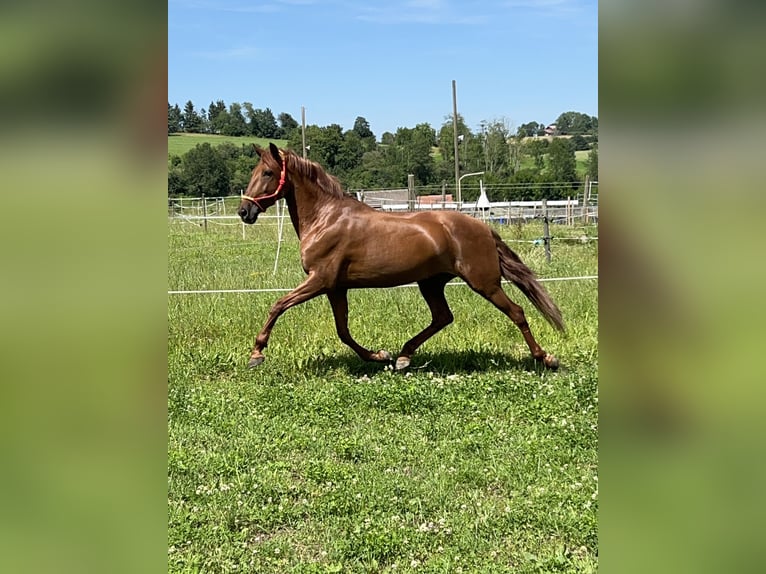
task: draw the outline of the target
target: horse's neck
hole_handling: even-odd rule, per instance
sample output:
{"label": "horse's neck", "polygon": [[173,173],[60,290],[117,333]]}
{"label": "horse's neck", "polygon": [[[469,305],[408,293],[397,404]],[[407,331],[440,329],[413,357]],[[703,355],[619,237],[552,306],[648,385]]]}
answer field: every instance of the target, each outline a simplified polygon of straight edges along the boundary
{"label": "horse's neck", "polygon": [[300,240],[301,237],[301,231],[300,218],[297,206],[295,199],[295,191],[294,191],[286,196],[286,201],[291,222],[297,235]]}
{"label": "horse's neck", "polygon": [[319,189],[313,183],[305,181],[302,178],[294,182],[294,188],[292,192],[286,196],[286,200],[291,221],[299,239],[310,229],[319,218],[323,209],[332,208],[329,204],[333,203],[333,198],[327,196]]}

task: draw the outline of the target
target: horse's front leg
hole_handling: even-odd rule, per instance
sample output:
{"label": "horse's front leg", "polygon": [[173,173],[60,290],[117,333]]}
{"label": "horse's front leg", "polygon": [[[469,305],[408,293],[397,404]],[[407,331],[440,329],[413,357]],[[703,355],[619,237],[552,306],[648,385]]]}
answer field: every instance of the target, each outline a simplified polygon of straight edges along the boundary
{"label": "horse's front leg", "polygon": [[331,306],[335,320],[336,330],[340,340],[354,350],[361,359],[368,361],[387,362],[391,360],[391,355],[385,350],[374,352],[358,344],[351,335],[348,326],[348,310],[347,289],[338,289],[327,292],[327,296]]}
{"label": "horse's front leg", "polygon": [[248,368],[253,368],[261,364],[265,359],[263,352],[267,345],[272,330],[279,316],[288,309],[294,306],[309,300],[321,294],[326,290],[324,282],[312,271],[307,278],[307,279],[292,291],[275,302],[271,308],[267,319],[263,327],[255,339],[255,344],[250,357]]}

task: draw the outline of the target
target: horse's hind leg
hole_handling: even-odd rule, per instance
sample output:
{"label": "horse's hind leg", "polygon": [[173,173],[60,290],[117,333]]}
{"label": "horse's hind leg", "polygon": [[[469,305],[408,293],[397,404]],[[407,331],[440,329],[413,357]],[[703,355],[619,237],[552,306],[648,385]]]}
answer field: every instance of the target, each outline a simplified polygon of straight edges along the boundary
{"label": "horse's hind leg", "polygon": [[374,352],[359,345],[352,337],[348,328],[348,309],[347,290],[344,289],[327,292],[327,296],[329,301],[334,315],[337,334],[343,343],[347,345],[356,352],[359,357],[367,361],[387,362],[391,360],[390,354],[384,350]]}
{"label": "horse's hind leg", "polygon": [[428,326],[410,340],[406,342],[396,361],[396,370],[402,370],[409,366],[411,357],[417,349],[428,339],[451,323],[454,318],[446,300],[444,293],[445,284],[453,277],[448,275],[441,275],[418,282],[421,293],[428,305],[432,315],[432,321]]}
{"label": "horse's hind leg", "polygon": [[488,289],[474,289],[480,294],[490,301],[500,310],[509,317],[520,330],[527,344],[534,359],[542,363],[547,367],[554,370],[558,368],[559,362],[555,356],[544,351],[536,341],[527,322],[523,309],[511,300],[503,290],[501,286],[498,284]]}

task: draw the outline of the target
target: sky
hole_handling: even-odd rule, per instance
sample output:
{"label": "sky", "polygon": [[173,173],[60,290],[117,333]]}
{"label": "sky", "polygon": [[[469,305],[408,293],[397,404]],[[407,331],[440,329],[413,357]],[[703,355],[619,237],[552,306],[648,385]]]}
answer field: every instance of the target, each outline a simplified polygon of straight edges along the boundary
{"label": "sky", "polygon": [[474,134],[483,122],[505,121],[512,131],[527,122],[553,123],[566,110],[598,116],[598,52],[597,0],[168,0],[168,102],[182,108],[190,99],[198,111],[221,99],[225,104],[251,102],[256,109],[270,109],[276,118],[285,111],[300,123],[303,108],[307,125],[339,124],[345,131],[353,128],[356,117],[363,117],[379,140],[383,133],[427,123],[437,130],[452,117],[453,105],[452,81],[456,83],[457,111]]}

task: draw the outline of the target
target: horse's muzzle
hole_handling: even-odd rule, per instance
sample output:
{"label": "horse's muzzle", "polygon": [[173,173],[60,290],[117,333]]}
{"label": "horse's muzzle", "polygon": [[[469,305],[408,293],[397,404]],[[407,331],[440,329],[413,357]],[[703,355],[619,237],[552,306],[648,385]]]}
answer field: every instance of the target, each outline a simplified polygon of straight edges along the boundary
{"label": "horse's muzzle", "polygon": [[247,202],[249,203],[242,203],[239,208],[237,213],[244,223],[251,224],[255,223],[260,212],[260,208],[253,203]]}

